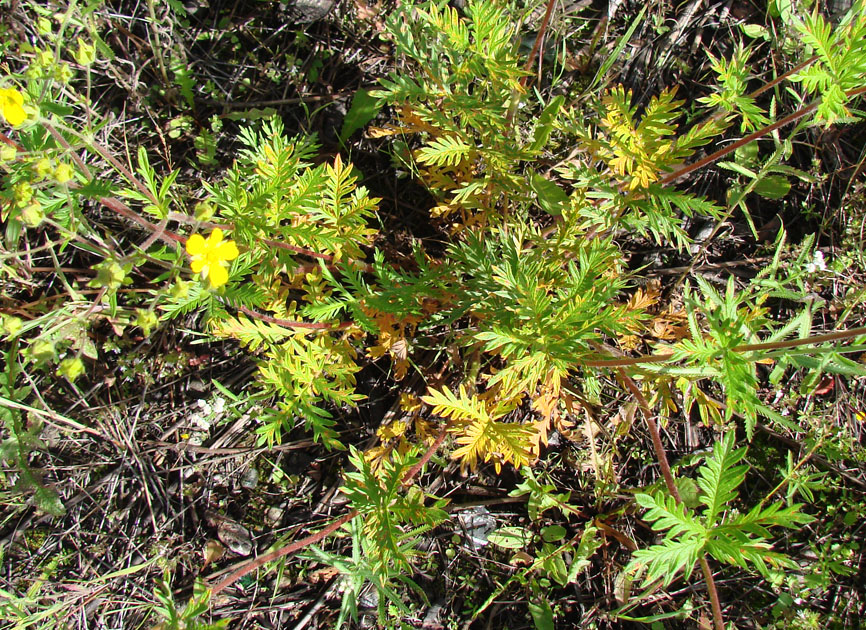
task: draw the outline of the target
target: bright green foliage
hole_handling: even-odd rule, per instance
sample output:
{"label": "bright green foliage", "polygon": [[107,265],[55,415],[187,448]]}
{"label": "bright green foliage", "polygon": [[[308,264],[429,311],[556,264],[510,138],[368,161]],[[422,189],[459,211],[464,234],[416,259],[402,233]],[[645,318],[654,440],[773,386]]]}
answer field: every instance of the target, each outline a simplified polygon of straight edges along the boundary
{"label": "bright green foliage", "polygon": [[[428,599],[425,592],[407,574],[404,567],[389,564],[384,566],[376,561],[379,557],[378,542],[364,533],[361,517],[356,517],[347,525],[352,539],[351,555],[346,556],[329,552],[312,545],[303,556],[315,561],[323,563],[338,570],[341,574],[343,591],[340,610],[335,627],[339,629],[350,619],[357,622],[359,598],[367,591],[372,590],[377,596],[377,609],[379,626],[387,628],[394,627],[393,616],[388,608],[393,606],[402,614],[408,615],[412,613],[404,602],[398,589],[402,586],[408,587],[424,601]],[[406,540],[418,532],[414,531],[400,537]]]}
{"label": "bright green foliage", "polygon": [[737,497],[737,488],[744,482],[748,466],[740,463],[746,455],[746,448],[735,448],[735,436],[731,431],[714,444],[713,453],[699,470],[697,484],[701,491],[700,502],[704,507],[700,512],[690,509],[661,490],[652,495],[642,493],[635,496],[636,502],[647,511],[643,518],[652,523],[653,530],[666,533],[663,542],[636,552],[626,571],[646,568],[645,585],[660,579],[666,587],[682,573],[688,579],[702,555],[708,554],[720,562],[735,565],[745,569],[753,568],[767,578],[770,566],[796,566],[784,555],[774,551],[766,541],[771,535],[769,527],[795,528],[812,521],[812,517],[800,512],[801,503],[785,507],[782,501],[764,508],[760,503],[743,515],[730,507]]}
{"label": "bright green foliage", "polygon": [[[298,139],[287,140],[280,118],[272,118],[265,123],[260,132],[248,127],[241,132],[240,139],[246,147],[238,152],[238,160],[220,185],[213,186],[205,184],[222,217],[235,225],[231,236],[240,244],[255,249],[264,239],[331,255],[338,259],[355,258],[363,256],[360,247],[367,244],[373,232],[365,223],[374,212],[377,200],[369,198],[365,189],[355,187],[356,177],[349,166],[343,165],[338,156],[334,163],[313,167],[309,160],[317,148],[311,141]],[[278,265],[291,265],[295,263],[291,250],[277,246]],[[267,260],[259,261],[261,271],[274,269]]]}
{"label": "bright green foliage", "polygon": [[405,487],[404,480],[408,471],[418,460],[417,454],[412,452],[401,454],[396,452],[377,469],[355,448],[350,449],[349,460],[357,471],[345,473],[345,484],[341,489],[362,517],[364,537],[374,543],[373,554],[369,558],[370,566],[377,572],[385,574],[393,567],[408,570],[412,556],[416,553],[414,540],[406,543],[404,533],[400,528],[405,522],[417,527],[434,527],[447,516],[443,508],[447,501],[439,500],[429,506],[425,505],[425,495],[416,486]]}
{"label": "bright green foliage", "polygon": [[[688,365],[699,366],[707,375],[715,378],[724,386],[727,399],[726,417],[729,421],[736,414],[741,414],[745,420],[747,431],[750,437],[757,421],[757,413],[762,406],[756,394],[757,382],[755,362],[735,348],[758,340],[756,332],[764,327],[763,310],[747,302],[748,294],[736,290],[733,278],[729,279],[725,293],[719,293],[705,280],[699,277],[697,281],[703,295],[703,301],[698,300],[687,292],[686,301],[692,338],[681,341],[673,350],[677,360],[685,360]],[[705,318],[708,329],[706,336],[698,323],[698,311]]]}
{"label": "bright green foliage", "polygon": [[[426,185],[442,198],[443,204],[437,211],[445,215],[458,209],[494,209],[499,202],[502,191],[519,198],[524,196],[518,166],[535,155],[543,142],[526,147],[518,134],[526,115],[516,108],[524,91],[519,80],[525,75],[516,52],[514,21],[497,3],[474,0],[467,5],[465,19],[454,9],[437,2],[403,5],[387,19],[388,30],[394,38],[398,54],[406,57],[419,72],[393,72],[375,95],[397,108],[401,119],[392,133],[421,133],[424,144],[413,156],[425,167],[420,174]],[[540,128],[551,129],[541,121]]]}
{"label": "bright green foliage", "polygon": [[170,211],[172,206],[175,202],[172,198],[172,187],[180,171],[175,169],[159,181],[156,171],[150,163],[148,155],[144,147],[139,147],[137,154],[138,162],[137,172],[146,191],[135,188],[125,189],[119,192],[124,198],[141,202],[145,211],[158,219],[165,219]]}
{"label": "bright green foliage", "polygon": [[587,240],[562,238],[552,243],[545,242],[537,232],[529,228],[522,230],[466,234],[465,241],[452,247],[449,254],[456,267],[456,313],[469,313],[481,322],[479,331],[471,339],[482,343],[485,351],[502,355],[507,365],[490,378],[488,385],[500,385],[504,399],[546,392],[558,397],[562,381],[579,368],[581,359],[594,353],[593,343],[602,341],[604,335],[616,336],[627,329],[631,317],[616,299],[625,284],[621,268],[620,252],[610,241],[601,239]]}
{"label": "bright green foliage", "polygon": [[836,28],[821,15],[817,5],[811,15],[807,15],[802,21],[796,20],[793,24],[806,45],[820,60],[794,75],[793,81],[801,82],[809,95],[819,95],[821,99],[816,112],[816,120],[829,125],[840,119],[850,119],[851,113],[847,107],[848,97],[845,92],[863,87],[863,77],[866,72],[866,15],[862,1],[858,1],[849,11],[842,23]]}
{"label": "bright green foliage", "polygon": [[575,121],[573,125],[582,147],[594,162],[586,164],[572,164],[560,169],[564,176],[575,181],[576,187],[582,192],[575,200],[579,213],[600,228],[623,227],[654,238],[659,243],[670,241],[682,249],[690,242],[682,227],[681,215],[719,217],[719,208],[704,198],[657,185],[658,181],[724,130],[728,124],[725,120],[712,119],[692,127],[684,134],[677,136],[675,121],[682,115],[683,100],[674,100],[676,90],[665,90],[648,104],[641,118],[637,120],[637,106],[632,104],[632,93],[621,88],[614,88],[603,97],[599,113],[601,129],[593,132],[584,125]]}
{"label": "bright green foliage", "polygon": [[30,466],[30,454],[43,447],[39,437],[42,425],[33,417],[28,424],[20,410],[10,406],[26,399],[32,388],[31,384],[16,386],[17,377],[21,371],[18,356],[18,344],[16,340],[3,355],[5,363],[5,369],[0,375],[0,421],[8,436],[0,444],[0,462],[5,462],[14,466],[18,473],[18,479],[13,490],[20,492],[33,493],[33,499],[37,508],[50,515],[59,516],[65,514],[65,509],[56,491],[43,483],[39,473]]}
{"label": "bright green foliage", "polygon": [[[260,406],[259,442],[272,446],[301,424],[328,448],[343,448],[339,417],[362,398],[355,381],[364,359],[390,358],[397,381],[411,368],[429,378],[417,349],[449,352],[451,364],[467,370],[438,379],[422,400],[444,421],[460,468],[529,466],[552,426],[566,432],[583,408],[602,407],[602,384],[612,389],[615,371],[635,380],[666,413],[698,410],[705,422],[722,424],[742,415],[749,440],[761,414],[790,427],[758,397],[758,362],[773,363],[770,382],[781,383],[794,368],[803,370],[805,392],[824,371],[858,376],[864,369],[829,347],[791,346],[755,351],[747,346],[809,337],[813,319],[808,263],[814,243],[808,239],[794,259],[784,260],[782,232],[773,260],[750,284],[717,286],[702,277],[684,294],[688,328],[668,324],[681,314],[637,282],[632,247],[643,238],[685,254],[690,248],[687,218],[720,223],[739,207],[747,214],[751,193],[778,201],[808,175],[784,164],[794,145],[778,128],[772,151],[754,141],[723,166],[744,179],[730,183],[728,199],[707,199],[673,182],[705,151],[728,142],[724,132],[739,117],[740,131],[764,128],[785,104],[781,96],[764,111],[748,92],[751,50],[737,45],[731,59],[711,59],[719,84],[700,102],[722,112],[694,111],[669,88],[644,103],[620,86],[586,102],[545,87],[528,94],[519,32],[505,2],[471,0],[462,13],[439,1],[401,4],[386,20],[399,60],[380,90],[359,95],[342,139],[382,110],[397,117],[370,135],[395,137],[394,153],[436,198],[432,224],[443,246],[412,242],[410,256],[398,259],[376,228],[377,201],[357,181],[362,175],[340,158],[314,166],[315,141],[287,136],[278,117],[242,129],[236,163],[194,198],[180,187],[178,170],[162,173],[143,147],[132,172],[93,141],[100,122],[79,133],[68,122],[99,118],[92,102],[72,100],[73,86],[56,87],[45,73],[56,61],[50,49],[26,53],[41,62],[23,74],[1,78],[34,101],[17,147],[4,146],[2,205],[6,246],[17,250],[23,235],[38,234],[87,251],[99,302],[88,312],[110,317],[112,326],[153,330],[156,311],[168,318],[201,313],[210,334],[237,339],[258,361],[257,383],[246,396]],[[417,550],[415,536],[445,519],[441,503],[408,486],[407,477],[435,426],[420,404],[414,422],[401,422],[400,445],[365,454],[351,450],[344,491],[361,516],[352,523],[352,558],[317,549],[311,555],[340,569],[347,585],[340,621],[357,616],[356,599],[367,581],[380,593],[380,620],[390,604],[404,611],[398,586],[420,591],[408,577]],[[640,492],[636,500],[665,540],[636,554],[630,569],[646,567],[648,581],[690,574],[702,556],[768,573],[767,566],[787,563],[767,542],[772,526],[791,527],[808,521],[795,504],[733,510],[747,469],[729,431],[693,481],[679,481],[686,504],[660,493]],[[816,120],[829,123],[859,116],[844,92],[862,88],[866,71],[866,26],[860,2],[836,30],[816,13],[797,23],[792,6],[787,13],[819,60],[794,76],[808,94],[822,98]],[[576,580],[600,542],[593,527],[566,543],[566,528],[553,523],[542,530],[541,553],[518,578],[539,599],[538,572],[564,585]],[[224,285],[211,287],[192,276],[183,241],[201,228],[222,228],[239,249]],[[36,312],[15,330],[26,350],[22,364],[38,370],[63,360],[70,345],[90,361],[99,357],[59,333]],[[38,427],[15,409],[0,408],[8,435],[2,453],[41,502],[47,495],[27,463],[38,446]],[[577,513],[562,493],[527,470],[513,496],[527,496],[530,517]],[[117,251],[115,234],[90,225],[81,210],[95,203],[153,232],[127,253]],[[193,623],[207,598],[198,590],[185,612],[176,611],[166,582],[158,595],[169,628]],[[13,352],[7,354],[3,398],[32,398]],[[183,98],[192,104],[194,83],[172,55],[171,66]],[[788,322],[775,322],[769,314],[778,301],[798,304]],[[553,625],[553,607],[533,602],[533,618],[542,626]],[[725,411],[701,388],[705,379],[724,389]],[[592,448],[604,422],[588,418],[587,432]],[[111,166],[122,185],[94,177]],[[146,278],[149,294],[121,289]],[[57,310],[55,320],[72,321],[80,312]],[[662,356],[631,357],[648,346]],[[706,112],[706,123],[683,123]],[[622,438],[632,419],[616,426]],[[56,277],[69,282],[57,261]]]}
{"label": "bright green foliage", "polygon": [[539,482],[531,468],[525,467],[521,469],[523,481],[516,486],[514,490],[509,492],[509,496],[518,497],[528,495],[527,502],[527,511],[531,521],[536,521],[542,516],[544,512],[552,508],[556,508],[567,517],[578,511],[568,503],[572,492],[555,493],[555,485]]}
{"label": "bright green foliage", "polygon": [[741,119],[740,127],[741,131],[749,131],[767,125],[770,121],[763,110],[755,102],[754,98],[746,93],[748,81],[750,77],[749,59],[752,53],[751,49],[740,44],[735,50],[730,60],[718,59],[708,53],[713,70],[717,75],[718,86],[716,92],[697,100],[712,107],[719,107],[728,112],[739,115]]}
{"label": "bright green foliage", "polygon": [[315,441],[320,441],[330,448],[344,448],[333,428],[335,424],[331,413],[321,406],[326,402],[338,405],[352,405],[364,397],[355,392],[355,373],[361,368],[354,363],[354,350],[347,342],[326,334],[318,334],[309,339],[301,334],[286,340],[268,350],[265,361],[260,367],[260,386],[269,392],[273,392],[280,397],[276,411],[266,416],[263,424],[257,431],[261,436],[260,441],[269,444],[279,443],[282,428],[287,425],[291,427],[294,418],[299,417],[304,419],[307,429],[312,430]]}

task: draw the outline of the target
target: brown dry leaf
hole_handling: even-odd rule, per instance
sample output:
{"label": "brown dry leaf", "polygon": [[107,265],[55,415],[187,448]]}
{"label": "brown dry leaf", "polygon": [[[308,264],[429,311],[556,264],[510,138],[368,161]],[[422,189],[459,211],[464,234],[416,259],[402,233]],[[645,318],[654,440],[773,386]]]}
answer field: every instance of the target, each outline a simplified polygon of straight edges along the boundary
{"label": "brown dry leaf", "polygon": [[516,551],[508,563],[513,566],[528,566],[533,562],[534,558],[529,554],[523,551]]}
{"label": "brown dry leaf", "polygon": [[641,342],[640,337],[636,335],[624,335],[618,339],[618,344],[620,348],[624,351],[631,351],[636,350],[639,346]]}
{"label": "brown dry leaf", "polygon": [[332,567],[326,567],[312,572],[307,579],[310,584],[325,583],[330,582],[339,575],[339,570]]}
{"label": "brown dry leaf", "polygon": [[536,458],[540,456],[541,446],[542,444],[546,446],[549,440],[550,418],[548,417],[532,423],[531,425],[535,430],[531,438],[532,445],[530,450],[533,456]]}
{"label": "brown dry leaf", "polygon": [[539,412],[542,416],[544,418],[549,421],[554,414],[560,398],[552,392],[544,392],[532,401],[532,408]]}
{"label": "brown dry leaf", "polygon": [[660,281],[656,280],[652,280],[645,287],[639,288],[635,294],[631,296],[627,304],[628,310],[645,310],[657,303],[660,293]]}
{"label": "brown dry leaf", "polygon": [[385,137],[393,135],[404,135],[425,132],[433,134],[434,136],[438,135],[438,130],[413,113],[410,108],[404,107],[399,111],[398,116],[399,123],[395,125],[386,125],[382,127],[369,127],[366,133],[367,137],[372,138],[376,138]]}

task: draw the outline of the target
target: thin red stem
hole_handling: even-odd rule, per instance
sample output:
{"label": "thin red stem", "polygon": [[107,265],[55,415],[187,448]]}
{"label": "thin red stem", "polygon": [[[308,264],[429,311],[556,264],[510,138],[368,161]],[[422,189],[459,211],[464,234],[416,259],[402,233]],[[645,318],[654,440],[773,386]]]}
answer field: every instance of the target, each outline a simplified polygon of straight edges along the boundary
{"label": "thin red stem", "polygon": [[[682,502],[660,435],[659,429],[648,403],[636,383],[620,368],[618,372],[620,379],[634,396],[649,429],[654,450],[662,472],[668,491],[678,504]],[[714,626],[714,630],[724,630],[725,625],[719,597],[710,566],[703,552],[698,560],[705,580],[710,600]]]}
{"label": "thin red stem", "polygon": [[[669,184],[678,179],[716,161],[741,147],[799,119],[814,111],[819,105],[821,101],[815,101],[771,124],[744,137],[721,149],[701,159],[663,177],[657,183],[662,186]],[[852,98],[866,93],[866,86],[845,92],[847,98]]]}
{"label": "thin red stem", "polygon": [[[552,11],[554,5],[557,0],[548,0],[545,13],[540,27],[525,67],[526,72],[530,72],[535,59],[541,47],[542,42],[545,36]],[[530,74],[521,78],[521,86],[526,87],[528,83],[529,76],[534,76]]]}
{"label": "thin red stem", "polygon": [[[852,329],[811,336],[803,339],[747,344],[734,347],[733,351],[742,353],[790,348],[846,339],[861,335],[866,335],[866,326]],[[673,353],[665,353],[656,355],[645,355],[634,357],[589,360],[582,362],[585,367],[610,368],[619,368],[642,364],[666,362],[673,357]]]}
{"label": "thin red stem", "polygon": [[331,324],[327,322],[308,322],[296,320],[289,320],[277,318],[254,311],[243,305],[239,305],[238,310],[255,319],[287,328],[299,328],[315,330],[337,330],[347,328],[352,325],[352,322],[342,322],[336,325]]}

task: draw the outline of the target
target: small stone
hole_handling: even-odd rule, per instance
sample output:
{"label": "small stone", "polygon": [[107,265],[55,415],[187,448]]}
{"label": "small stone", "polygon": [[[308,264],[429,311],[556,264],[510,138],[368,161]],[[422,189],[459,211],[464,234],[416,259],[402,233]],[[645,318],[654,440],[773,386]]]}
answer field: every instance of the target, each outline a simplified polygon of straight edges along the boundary
{"label": "small stone", "polygon": [[249,556],[252,552],[253,546],[251,536],[249,530],[234,521],[226,520],[220,520],[218,525],[217,532],[218,538],[228,549],[237,554],[243,556]]}
{"label": "small stone", "polygon": [[267,524],[272,527],[275,527],[281,524],[285,511],[282,507],[268,507],[265,515]]}
{"label": "small stone", "polygon": [[359,603],[362,608],[374,609],[378,606],[379,600],[379,593],[372,585],[368,585],[362,592],[359,598]]}
{"label": "small stone", "polygon": [[240,485],[245,489],[252,490],[257,487],[259,479],[259,473],[256,468],[250,467],[243,474],[240,481]]}
{"label": "small stone", "polygon": [[302,23],[314,22],[322,19],[328,15],[334,7],[336,0],[297,0],[293,3],[290,3],[288,8],[295,17],[297,22]]}
{"label": "small stone", "polygon": [[488,544],[488,536],[496,527],[496,520],[484,506],[477,506],[461,511],[458,516],[458,521],[462,529],[474,548],[481,548]]}

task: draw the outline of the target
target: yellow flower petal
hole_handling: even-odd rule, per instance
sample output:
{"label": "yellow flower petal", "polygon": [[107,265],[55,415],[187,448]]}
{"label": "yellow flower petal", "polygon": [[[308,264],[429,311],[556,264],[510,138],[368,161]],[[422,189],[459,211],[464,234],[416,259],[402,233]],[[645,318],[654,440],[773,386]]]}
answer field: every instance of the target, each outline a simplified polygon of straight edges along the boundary
{"label": "yellow flower petal", "polygon": [[194,259],[191,263],[191,270],[195,273],[200,273],[204,268],[207,263],[206,259],[202,257],[203,258],[198,258]]}
{"label": "yellow flower petal", "polygon": [[223,231],[219,228],[215,228],[211,234],[208,238],[208,244],[212,247],[216,247],[223,239]]}
{"label": "yellow flower petal", "polygon": [[205,250],[205,239],[199,234],[193,234],[187,239],[186,248],[187,253],[194,256],[203,254]]}
{"label": "yellow flower petal", "polygon": [[221,265],[215,264],[217,265],[211,265],[209,271],[209,279],[211,284],[215,289],[225,284],[228,280],[228,271]]}
{"label": "yellow flower petal", "polygon": [[13,126],[17,126],[23,123],[26,119],[26,113],[23,107],[24,100],[23,96],[16,90],[8,88],[4,88],[0,90],[0,112],[8,123]]}
{"label": "yellow flower petal", "polygon": [[239,252],[236,244],[232,241],[224,241],[218,245],[214,253],[219,259],[227,261],[233,260],[239,256]]}

